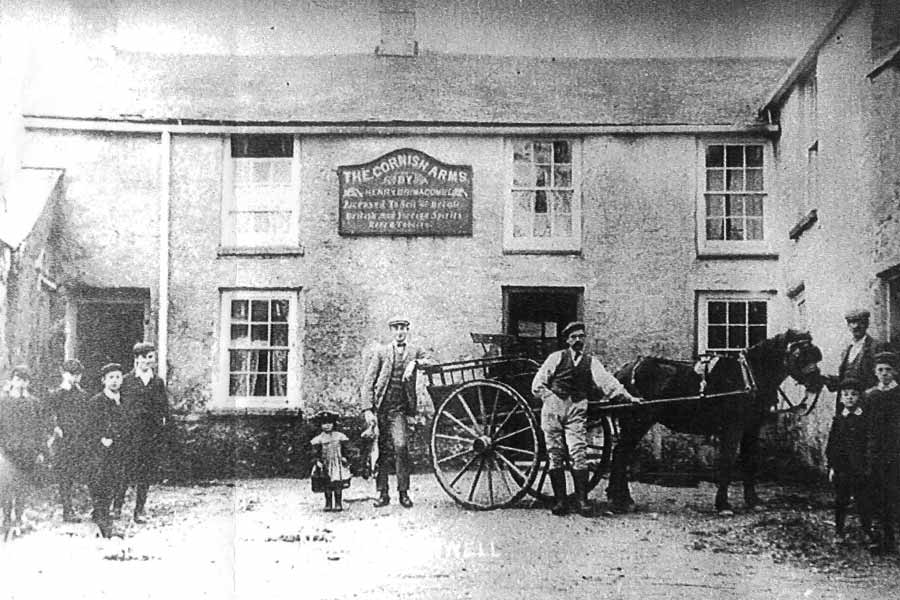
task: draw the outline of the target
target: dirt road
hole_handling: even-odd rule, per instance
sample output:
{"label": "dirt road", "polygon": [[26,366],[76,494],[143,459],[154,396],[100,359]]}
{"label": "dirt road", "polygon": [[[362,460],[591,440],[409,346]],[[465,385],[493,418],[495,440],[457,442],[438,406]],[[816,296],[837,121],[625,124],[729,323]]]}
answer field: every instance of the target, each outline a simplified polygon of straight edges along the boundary
{"label": "dirt road", "polygon": [[655,598],[866,599],[893,598],[900,573],[898,559],[870,559],[857,544],[831,545],[826,509],[813,498],[770,487],[762,493],[776,508],[766,513],[741,514],[726,520],[711,513],[712,488],[679,489],[636,484],[633,491],[642,511],[610,518],[554,517],[539,507],[475,513],[457,508],[429,475],[414,476],[412,494],[417,506],[408,511],[397,505],[378,510],[371,507],[371,483],[355,480],[347,494],[349,510],[338,514],[320,512],[321,496],[312,496],[306,480],[256,480],[188,487],[158,487],[152,491],[148,525],[121,524],[125,539],[101,541],[90,524],[62,525],[57,511],[45,504],[32,513],[37,529],[0,547],[0,587],[4,598],[422,598],[433,599],[609,598],[650,600]]}

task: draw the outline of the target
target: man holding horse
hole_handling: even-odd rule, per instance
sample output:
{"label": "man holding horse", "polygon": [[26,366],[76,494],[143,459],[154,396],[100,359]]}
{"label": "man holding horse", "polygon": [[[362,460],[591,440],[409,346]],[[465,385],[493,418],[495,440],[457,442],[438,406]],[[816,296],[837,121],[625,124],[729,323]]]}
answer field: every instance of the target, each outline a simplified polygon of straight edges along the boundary
{"label": "man holding horse", "polygon": [[568,348],[550,354],[537,372],[532,383],[532,393],[542,401],[541,424],[549,460],[549,475],[554,497],[554,504],[551,511],[555,516],[567,513],[566,501],[565,456],[567,447],[571,464],[577,504],[576,509],[582,516],[589,516],[592,510],[587,500],[588,476],[586,457],[586,423],[588,398],[595,387],[599,387],[608,397],[628,402],[638,402],[637,398],[628,393],[622,384],[605,369],[601,362],[585,352],[586,329],[582,322],[574,322],[567,325],[561,332]]}

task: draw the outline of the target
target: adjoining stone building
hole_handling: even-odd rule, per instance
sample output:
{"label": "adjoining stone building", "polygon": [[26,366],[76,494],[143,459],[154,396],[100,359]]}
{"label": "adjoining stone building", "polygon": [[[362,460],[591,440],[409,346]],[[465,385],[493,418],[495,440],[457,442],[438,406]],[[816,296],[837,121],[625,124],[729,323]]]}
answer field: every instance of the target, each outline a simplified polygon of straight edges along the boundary
{"label": "adjoining stone building", "polygon": [[[841,352],[850,339],[842,316],[849,307],[862,306],[872,310],[871,334],[896,346],[900,340],[900,238],[897,224],[900,217],[900,108],[900,3],[888,0],[846,1],[808,50],[784,76],[765,103],[763,114],[781,126],[775,145],[778,194],[790,219],[787,229],[777,235],[791,237],[779,260],[783,278],[778,287],[793,304],[793,323],[810,330],[824,351],[823,371],[836,374]],[[820,463],[833,409],[833,402],[797,424],[796,442],[810,463]]]}

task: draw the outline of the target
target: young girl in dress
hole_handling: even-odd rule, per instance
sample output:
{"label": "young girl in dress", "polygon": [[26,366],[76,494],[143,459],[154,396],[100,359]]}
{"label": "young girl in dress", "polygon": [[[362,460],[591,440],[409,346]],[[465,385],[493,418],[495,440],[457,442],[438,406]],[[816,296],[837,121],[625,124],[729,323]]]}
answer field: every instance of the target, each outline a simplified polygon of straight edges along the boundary
{"label": "young girl in dress", "polygon": [[[317,457],[313,478],[316,470],[324,480],[322,490],[325,496],[325,511],[342,511],[342,489],[349,486],[349,481],[351,476],[347,461],[344,456],[349,438],[341,432],[334,429],[339,417],[335,413],[323,412],[316,417],[322,431],[310,441],[316,453]],[[317,487],[314,480],[313,485]]]}

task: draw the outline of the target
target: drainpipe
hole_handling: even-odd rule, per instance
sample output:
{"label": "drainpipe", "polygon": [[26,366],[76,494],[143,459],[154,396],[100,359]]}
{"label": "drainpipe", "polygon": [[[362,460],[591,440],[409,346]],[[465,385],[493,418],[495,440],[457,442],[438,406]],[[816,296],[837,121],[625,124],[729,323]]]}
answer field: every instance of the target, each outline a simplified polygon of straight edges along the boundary
{"label": "drainpipe", "polygon": [[171,162],[171,133],[164,130],[161,134],[161,185],[159,211],[159,279],[158,342],[158,375],[165,380],[167,373],[169,286],[169,228],[170,206]]}

